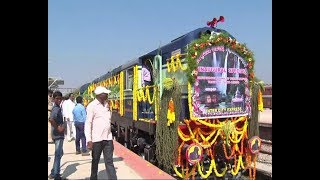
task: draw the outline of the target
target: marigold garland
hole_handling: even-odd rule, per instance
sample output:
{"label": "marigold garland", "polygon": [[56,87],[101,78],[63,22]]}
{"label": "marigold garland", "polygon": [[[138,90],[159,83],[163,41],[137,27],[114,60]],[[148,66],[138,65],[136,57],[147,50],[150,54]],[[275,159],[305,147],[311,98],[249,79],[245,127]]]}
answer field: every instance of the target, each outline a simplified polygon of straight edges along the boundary
{"label": "marigold garland", "polygon": [[122,70],[119,75],[116,77],[118,77],[118,81],[120,85],[120,91],[119,89],[120,93],[120,109],[119,113],[121,117],[122,116],[124,115],[124,73]]}
{"label": "marigold garland", "polygon": [[[239,157],[237,161],[238,161],[237,164],[235,171],[232,167],[231,171],[231,174],[235,176],[236,175],[237,175],[240,169],[240,165],[242,162],[242,155],[237,156]],[[235,163],[236,161],[236,156],[235,158]]]}
{"label": "marigold garland", "polygon": [[235,155],[235,149],[233,145],[231,152],[232,151],[230,155],[227,154],[226,146],[224,142],[223,144],[223,149],[225,156],[225,158],[229,160],[230,159]]}
{"label": "marigold garland", "polygon": [[[247,164],[246,168],[250,169],[249,170],[249,176],[250,180],[255,180],[256,176],[256,163],[257,155],[255,154],[253,154],[254,158],[253,156],[253,162],[251,160],[252,158],[251,154],[247,154],[247,159],[246,157]],[[252,168],[252,163],[253,163],[253,167]]]}
{"label": "marigold garland", "polygon": [[263,107],[263,101],[261,89],[259,89],[258,94],[258,109],[259,111],[263,111],[264,110]]}
{"label": "marigold garland", "polygon": [[187,69],[186,65],[184,68],[181,61],[180,59],[181,55],[181,54],[176,54],[175,56],[171,56],[170,60],[167,61],[167,71],[169,72],[173,72],[171,71],[175,72],[179,69],[181,69],[183,71],[187,70]]}
{"label": "marigold garland", "polygon": [[211,149],[209,149],[210,157],[211,157],[211,161],[209,169],[206,174],[203,174],[202,169],[201,171],[201,166],[199,162],[198,162],[197,166],[198,164],[198,171],[202,178],[207,179],[212,172],[212,168],[213,170],[214,171],[216,176],[219,177],[220,177],[224,176],[227,170],[227,164],[224,169],[220,174],[217,170],[216,167],[216,165],[213,154]]}
{"label": "marigold garland", "polygon": [[109,101],[110,109],[116,110],[119,109],[119,104],[118,100],[114,100],[110,99]]}
{"label": "marigold garland", "polygon": [[167,121],[168,119],[167,124],[167,126],[171,126],[169,125],[175,121],[175,116],[174,103],[172,99],[172,97],[169,101],[168,105],[167,116]]}
{"label": "marigold garland", "polygon": [[133,67],[134,78],[133,87],[133,120],[138,120],[138,101],[137,103],[138,99],[138,81],[139,75],[138,71],[138,67],[137,65]]}
{"label": "marigold garland", "polygon": [[[233,125],[231,126],[235,127],[230,131],[229,136],[232,149],[230,154],[227,153],[226,142],[222,144],[224,156],[228,159],[234,158],[234,168],[231,169],[231,173],[236,176],[241,168],[244,169],[244,166],[242,158],[243,152],[244,140],[247,139],[247,116],[241,117],[235,117],[227,119],[221,122],[216,120],[211,121],[209,120],[200,120],[200,124],[205,125],[210,128],[205,131],[198,126],[197,126],[192,129],[190,123],[195,120],[184,120],[187,130],[187,134],[183,133],[178,125],[178,136],[182,141],[178,149],[178,155],[177,164],[181,166],[181,149],[186,142],[191,141],[198,143],[204,148],[207,148],[206,153],[211,157],[211,161],[210,165],[209,170],[204,173],[203,170],[203,163],[197,163],[197,171],[201,176],[203,178],[207,178],[213,171],[218,178],[224,176],[227,170],[227,163],[226,166],[221,173],[218,171],[215,163],[213,152],[211,147],[217,145],[217,137],[227,138],[224,136],[222,136],[223,128],[221,127]],[[174,169],[177,175],[182,178],[186,178],[187,176],[183,176],[183,173],[178,172],[177,168],[175,166]],[[236,124],[241,122],[243,123],[242,127],[237,127]],[[189,172],[182,168],[181,170],[182,172],[186,171],[189,176],[190,176]],[[199,120],[194,121],[199,123]]]}
{"label": "marigold garland", "polygon": [[[177,166],[174,166],[173,169],[175,171],[176,175],[177,175],[181,178],[184,178],[184,175],[180,173],[177,169]],[[183,169],[182,167],[181,169]],[[183,171],[182,170],[182,172],[183,172]]]}
{"label": "marigold garland", "polygon": [[[146,86],[146,93],[145,93],[148,100],[149,104],[153,104],[155,102],[155,98],[156,90],[155,86]],[[151,100],[150,93],[150,88],[153,88],[153,95]]]}
{"label": "marigold garland", "polygon": [[[156,90],[157,90],[156,86],[150,86],[146,85],[148,86],[141,88],[137,91],[135,91],[135,93],[137,97],[138,102],[142,102],[140,101],[146,102],[148,100],[149,103],[152,104],[155,102]],[[153,88],[154,93],[153,91],[152,99],[151,100],[150,94],[150,90],[148,89]]]}

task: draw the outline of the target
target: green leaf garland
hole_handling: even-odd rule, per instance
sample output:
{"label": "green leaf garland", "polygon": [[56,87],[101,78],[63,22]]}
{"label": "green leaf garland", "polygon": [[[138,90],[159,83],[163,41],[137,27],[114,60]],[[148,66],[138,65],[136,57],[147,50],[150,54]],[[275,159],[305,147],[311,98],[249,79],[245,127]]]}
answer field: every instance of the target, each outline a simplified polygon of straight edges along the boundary
{"label": "green leaf garland", "polygon": [[211,36],[210,34],[202,34],[200,38],[195,40],[190,43],[187,49],[187,55],[186,59],[188,64],[187,73],[188,80],[190,84],[194,84],[196,74],[194,73],[197,68],[197,64],[196,59],[200,56],[203,51],[209,47],[214,46],[220,46],[222,45],[229,48],[239,54],[247,63],[248,74],[250,87],[252,83],[254,78],[254,64],[255,60],[253,56],[253,52],[248,49],[245,44],[242,44],[231,38],[228,34],[229,33],[223,32],[225,33],[219,33],[221,34]]}

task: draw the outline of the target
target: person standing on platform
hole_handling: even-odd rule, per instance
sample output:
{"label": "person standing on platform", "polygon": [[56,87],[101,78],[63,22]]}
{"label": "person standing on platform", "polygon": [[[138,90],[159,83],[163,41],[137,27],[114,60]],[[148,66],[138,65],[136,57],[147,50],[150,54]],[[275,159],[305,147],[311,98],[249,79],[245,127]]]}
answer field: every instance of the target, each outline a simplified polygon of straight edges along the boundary
{"label": "person standing on platform", "polygon": [[75,108],[74,97],[73,93],[70,93],[69,96],[68,100],[64,101],[62,107],[63,115],[65,118],[65,119],[67,126],[67,139],[70,143],[74,138],[75,140],[76,134],[76,130],[74,124],[73,115],[72,113],[74,106]]}
{"label": "person standing on platform", "polygon": [[112,112],[111,112],[107,102],[108,95],[111,91],[102,86],[98,86],[95,90],[96,97],[93,101],[88,104],[87,109],[87,118],[85,124],[85,133],[87,141],[87,148],[92,150],[91,154],[92,154],[91,174],[90,179],[93,180],[97,180],[98,166],[100,159],[101,153],[103,152],[104,161],[106,169],[107,175],[110,179],[117,179],[117,177],[113,161],[113,155],[114,147],[112,138],[111,125],[111,118]]}
{"label": "person standing on platform", "polygon": [[63,155],[63,150],[64,134],[65,126],[63,120],[62,112],[60,106],[60,105],[62,98],[62,93],[58,91],[57,91],[53,93],[53,95],[54,105],[51,112],[49,120],[53,128],[53,132],[52,136],[55,146],[54,161],[53,165],[49,179],[61,179],[60,171],[60,167],[61,159]]}
{"label": "person standing on platform", "polygon": [[[50,116],[54,103],[52,97],[53,91],[50,89],[48,89],[48,121],[50,117]],[[53,144],[54,143],[52,137],[52,127],[49,121],[48,133],[49,137],[48,136],[49,141],[48,142],[49,144]]]}
{"label": "person standing on platform", "polygon": [[[77,96],[76,101],[77,104],[75,106],[72,112],[73,113],[73,117],[74,123],[76,130],[76,138],[75,142],[76,148],[76,154],[78,154],[82,153],[82,156],[85,156],[90,155],[87,151],[86,143],[86,139],[84,131],[84,129],[86,118],[86,110],[82,103],[83,103],[83,99],[82,96]],[[82,152],[80,150],[80,140],[81,142],[81,146]]]}

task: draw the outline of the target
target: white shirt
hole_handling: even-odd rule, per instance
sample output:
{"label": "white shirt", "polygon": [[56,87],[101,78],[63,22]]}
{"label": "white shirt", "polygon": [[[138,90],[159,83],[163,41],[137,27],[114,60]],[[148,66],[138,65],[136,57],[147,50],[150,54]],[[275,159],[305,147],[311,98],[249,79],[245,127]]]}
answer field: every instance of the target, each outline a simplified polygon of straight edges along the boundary
{"label": "white shirt", "polygon": [[70,121],[73,121],[73,114],[72,112],[75,106],[75,103],[69,99],[63,102],[65,103],[62,104],[62,108],[63,116],[67,118],[69,118]]}
{"label": "white shirt", "polygon": [[85,124],[85,134],[87,142],[91,141],[94,142],[98,142],[104,140],[112,140],[111,123],[111,117],[112,113],[109,109],[108,104],[107,105],[106,101],[104,105],[100,103],[97,99],[94,99],[87,107],[87,116]]}

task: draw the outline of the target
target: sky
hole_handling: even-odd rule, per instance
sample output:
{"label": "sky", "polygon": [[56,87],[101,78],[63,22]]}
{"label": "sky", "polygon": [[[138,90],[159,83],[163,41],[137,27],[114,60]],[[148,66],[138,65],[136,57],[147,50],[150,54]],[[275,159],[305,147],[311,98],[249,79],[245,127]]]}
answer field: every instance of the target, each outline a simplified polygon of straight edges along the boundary
{"label": "sky", "polygon": [[48,76],[62,78],[64,82],[63,88],[78,88],[84,84],[133,59],[143,55],[168,43],[172,40],[182,35],[201,27],[207,27],[206,22],[211,20],[215,17],[224,16],[226,22],[218,23],[218,28],[226,30],[241,43],[245,43],[254,54],[256,60],[255,67],[255,75],[266,83],[272,83],[272,0],[266,0],[160,0],[96,0],[92,1],[86,0],[48,0]]}

